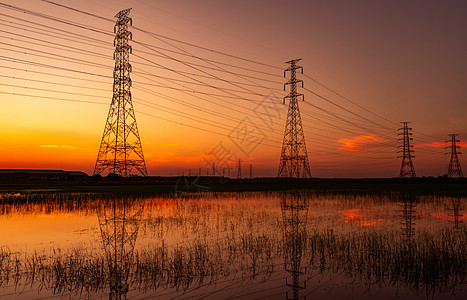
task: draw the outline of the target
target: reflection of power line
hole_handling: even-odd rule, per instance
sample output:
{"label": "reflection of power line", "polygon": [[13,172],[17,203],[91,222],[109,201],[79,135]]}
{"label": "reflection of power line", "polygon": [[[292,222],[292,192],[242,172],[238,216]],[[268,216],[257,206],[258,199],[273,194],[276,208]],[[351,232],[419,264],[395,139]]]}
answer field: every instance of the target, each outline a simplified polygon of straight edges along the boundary
{"label": "reflection of power line", "polygon": [[105,255],[105,259],[108,266],[110,291],[109,299],[125,299],[129,288],[128,282],[130,266],[133,264],[133,256],[134,248],[137,237],[140,219],[143,211],[140,209],[135,212],[129,209],[126,202],[121,203],[114,200],[110,208],[101,207],[98,213],[99,227],[100,227]]}
{"label": "reflection of power line", "polygon": [[298,194],[291,194],[283,195],[281,202],[281,209],[283,218],[284,232],[284,264],[285,270],[292,276],[291,283],[286,277],[286,283],[292,293],[292,298],[290,298],[287,292],[287,299],[299,299],[299,291],[306,287],[306,282],[300,283],[300,275],[305,274],[307,270],[302,271],[301,264],[301,257],[306,244],[306,226],[308,211],[308,204],[304,195]]}

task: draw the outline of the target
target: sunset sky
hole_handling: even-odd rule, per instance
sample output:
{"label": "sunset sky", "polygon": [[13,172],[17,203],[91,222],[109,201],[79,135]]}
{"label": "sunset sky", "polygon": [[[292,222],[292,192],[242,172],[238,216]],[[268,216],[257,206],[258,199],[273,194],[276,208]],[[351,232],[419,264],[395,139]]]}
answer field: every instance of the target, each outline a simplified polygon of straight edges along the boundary
{"label": "sunset sky", "polygon": [[[448,134],[458,133],[462,148],[467,147],[467,1],[258,1],[254,0],[220,1],[156,1],[146,0],[80,1],[0,0],[0,7],[0,168],[28,168],[79,170],[92,174],[112,95],[113,49],[115,13],[131,6],[132,30],[132,97],[149,175],[177,175],[211,171],[211,161],[235,168],[238,159],[242,159],[244,175],[252,163],[255,176],[277,176],[287,108],[282,102],[286,61],[299,57],[305,73],[297,75],[303,80],[305,100],[300,106],[312,177],[397,177],[401,162],[397,152],[399,122],[412,121],[415,154],[414,165],[417,176],[438,176],[446,173],[449,160],[447,145]],[[460,156],[462,167],[467,168],[464,157]]]}

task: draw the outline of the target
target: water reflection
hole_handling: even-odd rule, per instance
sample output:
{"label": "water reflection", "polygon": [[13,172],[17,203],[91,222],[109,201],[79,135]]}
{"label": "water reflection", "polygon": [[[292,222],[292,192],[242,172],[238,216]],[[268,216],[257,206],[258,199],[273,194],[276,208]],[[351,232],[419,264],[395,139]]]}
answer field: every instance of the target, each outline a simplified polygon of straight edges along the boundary
{"label": "water reflection", "polygon": [[282,194],[281,203],[281,209],[283,222],[284,267],[285,269],[290,275],[292,279],[286,278],[286,285],[291,289],[292,298],[290,298],[288,292],[285,299],[299,299],[299,292],[306,288],[306,281],[300,281],[300,276],[306,274],[306,268],[301,268],[301,260],[306,244],[307,236],[306,227],[308,216],[308,203],[306,197],[302,194],[298,193]]}
{"label": "water reflection", "polygon": [[[383,295],[388,299],[399,296],[413,299],[444,298],[455,294],[461,299],[467,299],[467,231],[462,224],[465,198],[397,195],[396,199],[390,195],[316,194],[302,193],[210,193],[209,199],[206,195],[118,200],[63,196],[48,200],[43,196],[27,199],[12,198],[2,204],[0,212],[0,295],[53,297],[86,298],[109,296],[114,300],[129,297],[163,298],[250,299],[254,298],[283,299],[285,293],[288,299],[315,298],[346,298],[350,288],[355,291],[354,298],[369,299]],[[27,233],[38,236],[42,248],[30,242],[26,252],[18,244],[18,237]],[[13,226],[18,229],[13,236],[5,234],[13,230]],[[69,235],[66,241],[56,238]]]}
{"label": "water reflection", "polygon": [[412,244],[414,240],[415,230],[414,231],[415,221],[414,223],[416,204],[416,197],[413,195],[402,194],[400,195],[402,211],[403,218],[402,223],[402,234],[408,244]]}
{"label": "water reflection", "polygon": [[142,208],[131,207],[127,200],[113,200],[108,208],[109,201],[100,206],[98,213],[99,226],[101,233],[103,246],[105,253],[105,262],[108,268],[109,286],[110,288],[109,299],[126,299],[129,288],[128,282],[130,269],[134,263],[133,258],[135,245],[142,212]]}
{"label": "water reflection", "polygon": [[462,220],[463,214],[463,209],[461,206],[461,199],[460,197],[456,197],[451,199],[453,214],[453,219],[454,227],[458,230],[463,222]]}

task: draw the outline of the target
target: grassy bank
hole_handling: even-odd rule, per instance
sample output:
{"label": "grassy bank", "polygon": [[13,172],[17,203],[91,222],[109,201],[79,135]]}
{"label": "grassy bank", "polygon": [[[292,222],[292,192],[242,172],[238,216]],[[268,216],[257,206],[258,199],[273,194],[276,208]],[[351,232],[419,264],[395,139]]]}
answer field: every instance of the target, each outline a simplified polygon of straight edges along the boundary
{"label": "grassy bank", "polygon": [[319,192],[348,193],[378,193],[397,192],[421,194],[460,195],[467,195],[467,179],[454,180],[431,178],[422,178],[410,180],[392,179],[303,179],[298,180],[271,178],[257,178],[249,180],[245,179],[239,180],[216,177],[161,177],[135,180],[119,181],[93,181],[89,180],[85,181],[27,182],[0,183],[0,193],[26,193],[30,192],[39,193],[43,192],[66,193],[105,193],[135,195],[155,195],[171,193],[202,192],[214,192],[271,191],[294,190],[307,190]]}

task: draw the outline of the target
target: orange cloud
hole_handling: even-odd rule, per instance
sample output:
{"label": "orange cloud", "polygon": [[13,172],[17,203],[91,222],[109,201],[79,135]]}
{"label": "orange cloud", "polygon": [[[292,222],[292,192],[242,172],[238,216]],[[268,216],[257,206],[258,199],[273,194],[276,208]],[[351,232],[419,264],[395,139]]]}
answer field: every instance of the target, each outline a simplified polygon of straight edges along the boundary
{"label": "orange cloud", "polygon": [[78,147],[67,145],[41,145],[38,147],[45,148],[56,148],[71,149],[75,149]]}
{"label": "orange cloud", "polygon": [[447,145],[447,143],[443,142],[433,142],[429,143],[421,144],[416,144],[415,147],[430,147],[437,148],[446,147]]}
{"label": "orange cloud", "polygon": [[[447,142],[443,141],[441,142],[435,142],[420,144],[416,144],[415,147],[425,147],[442,148],[447,147],[451,145],[450,142]],[[462,141],[459,143],[457,143],[458,146],[465,147],[467,148],[467,142],[462,142]]]}
{"label": "orange cloud", "polygon": [[369,135],[362,135],[350,140],[352,139],[340,139],[338,140],[339,142],[344,144],[344,146],[337,149],[340,150],[353,152],[364,151],[361,146],[365,147],[366,146],[368,151],[368,147],[363,143],[370,141],[378,142],[382,140],[381,139],[377,137]]}

